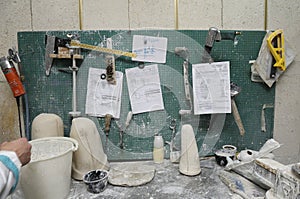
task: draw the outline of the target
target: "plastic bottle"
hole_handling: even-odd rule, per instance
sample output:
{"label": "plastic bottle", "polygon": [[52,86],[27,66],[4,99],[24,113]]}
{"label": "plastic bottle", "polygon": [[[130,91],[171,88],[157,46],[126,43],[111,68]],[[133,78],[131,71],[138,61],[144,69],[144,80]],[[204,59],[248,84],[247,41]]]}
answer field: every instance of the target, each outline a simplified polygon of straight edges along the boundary
{"label": "plastic bottle", "polygon": [[155,135],[154,138],[153,156],[153,161],[156,163],[162,163],[164,159],[164,141],[162,136],[160,135]]}

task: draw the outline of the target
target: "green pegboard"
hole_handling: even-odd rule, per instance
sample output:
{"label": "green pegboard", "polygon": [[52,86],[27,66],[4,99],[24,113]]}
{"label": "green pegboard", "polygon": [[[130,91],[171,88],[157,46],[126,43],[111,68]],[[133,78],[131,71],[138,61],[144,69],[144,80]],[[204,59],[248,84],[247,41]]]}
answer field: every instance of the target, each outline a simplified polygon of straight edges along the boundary
{"label": "green pegboard", "polygon": [[[111,37],[113,41],[113,49],[131,51],[133,35],[142,35],[164,37],[168,38],[167,60],[166,64],[158,64],[165,110],[139,114],[134,115],[124,137],[125,150],[119,150],[119,131],[116,121],[124,125],[128,111],[130,111],[130,103],[127,88],[126,80],[124,76],[121,107],[121,117],[117,120],[113,119],[107,145],[105,150],[110,160],[129,160],[152,159],[153,136],[156,132],[162,134],[165,141],[170,141],[172,132],[169,126],[172,119],[177,119],[176,147],[180,148],[180,129],[183,123],[191,123],[194,129],[200,155],[211,155],[224,144],[231,144],[236,146],[240,149],[248,148],[258,150],[266,140],[272,137],[274,109],[265,109],[265,113],[267,132],[261,132],[261,117],[263,104],[274,104],[275,89],[267,87],[263,84],[251,82],[250,78],[251,74],[249,60],[253,60],[257,57],[265,31],[244,31],[237,37],[236,44],[231,40],[225,40],[215,43],[211,55],[214,61],[230,61],[230,79],[242,88],[242,92],[235,98],[246,132],[245,136],[240,136],[232,114],[227,114],[224,126],[220,123],[222,130],[216,137],[211,139],[213,150],[203,151],[207,145],[206,140],[209,136],[211,115],[191,116],[182,119],[179,114],[180,109],[190,109],[184,94],[182,59],[174,53],[175,47],[187,47],[189,54],[189,79],[192,87],[191,70],[191,64],[202,63],[203,47],[206,39],[207,31],[197,30],[182,30],[178,31],[168,30],[109,31],[95,30],[97,31],[59,31],[37,32],[18,32],[18,39],[19,52],[22,62],[26,88],[29,100],[30,122],[40,113],[54,113],[63,118],[65,135],[69,135],[72,118],[68,114],[72,109],[72,74],[61,72],[57,69],[71,66],[71,60],[55,59],[49,78],[45,74],[45,34],[52,35],[65,39],[68,33],[79,34],[81,43],[99,46],[105,43],[106,39]],[[103,53],[82,49],[83,60],[80,64],[77,76],[77,108],[84,117],[88,117],[94,121],[101,136],[102,142],[105,147],[104,119],[92,117],[85,115],[85,107],[88,71],[90,67],[106,69]],[[125,69],[138,66],[138,62],[133,62],[130,58],[122,57],[116,57],[116,69],[125,74]],[[169,154],[169,148],[166,144],[166,158]],[[230,34],[234,31],[220,31]]]}

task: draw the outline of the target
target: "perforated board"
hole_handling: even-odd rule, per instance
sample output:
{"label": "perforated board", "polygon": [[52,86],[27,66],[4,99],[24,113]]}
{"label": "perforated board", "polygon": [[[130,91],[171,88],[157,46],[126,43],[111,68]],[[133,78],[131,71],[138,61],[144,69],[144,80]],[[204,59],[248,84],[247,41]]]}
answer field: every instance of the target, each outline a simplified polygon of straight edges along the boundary
{"label": "perforated board", "polygon": [[[104,123],[104,118],[96,118],[85,115],[85,107],[88,71],[89,67],[100,68],[106,68],[103,53],[86,50],[81,50],[85,60],[79,63],[79,70],[77,74],[77,109],[82,112],[82,116],[87,117],[94,121],[100,134],[106,152],[110,160],[127,160],[152,159],[153,137],[156,133],[161,134],[165,141],[170,141],[172,132],[169,126],[172,119],[177,120],[175,145],[180,149],[181,126],[185,123],[192,124],[198,145],[200,155],[211,155],[224,144],[231,144],[236,146],[240,149],[248,148],[258,150],[266,140],[272,137],[274,109],[270,108],[265,108],[266,132],[261,132],[261,119],[262,109],[265,104],[274,105],[275,87],[269,88],[263,84],[250,82],[251,73],[249,61],[256,59],[265,31],[243,31],[237,38],[237,44],[230,40],[225,40],[215,43],[211,55],[214,61],[230,61],[230,79],[241,87],[242,91],[235,98],[246,132],[244,136],[240,135],[232,114],[227,114],[224,126],[220,123],[222,131],[213,140],[212,150],[204,153],[202,149],[206,147],[205,138],[209,137],[208,133],[211,123],[211,115],[203,115],[199,116],[191,115],[187,118],[180,117],[179,110],[185,110],[190,108],[185,98],[183,80],[183,59],[174,53],[175,47],[187,47],[189,54],[189,80],[192,87],[191,70],[191,64],[201,63],[207,32],[206,30],[183,30],[179,31],[165,30],[114,31],[105,31],[97,30],[93,31],[64,31],[18,32],[18,39],[19,53],[22,60],[23,70],[25,77],[25,83],[29,100],[30,122],[40,113],[55,113],[63,119],[65,133],[68,137],[72,119],[68,113],[72,110],[72,74],[61,72],[57,69],[71,66],[71,60],[55,59],[49,78],[45,74],[45,34],[52,35],[65,39],[67,33],[78,34],[82,43],[100,46],[105,43],[106,38],[112,37],[113,41],[113,48],[125,51],[131,51],[133,35],[142,35],[164,37],[168,38],[167,62],[163,64],[158,64],[165,110],[138,114],[134,115],[132,120],[124,135],[125,150],[119,149],[119,129],[116,122],[124,125],[128,111],[130,111],[130,104],[126,81],[124,77],[121,107],[121,116],[119,120],[113,119],[107,145],[105,144]],[[126,57],[116,57],[116,69],[124,73],[126,68],[136,67],[140,64]],[[169,157],[169,145],[165,146],[166,157]],[[230,34],[234,31],[225,31]]]}

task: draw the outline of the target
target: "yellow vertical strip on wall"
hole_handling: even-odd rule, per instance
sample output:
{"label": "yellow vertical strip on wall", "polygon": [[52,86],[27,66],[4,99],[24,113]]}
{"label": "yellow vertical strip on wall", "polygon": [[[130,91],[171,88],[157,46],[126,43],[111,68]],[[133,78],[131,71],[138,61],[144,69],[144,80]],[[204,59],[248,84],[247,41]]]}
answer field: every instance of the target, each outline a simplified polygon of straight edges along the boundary
{"label": "yellow vertical strip on wall", "polygon": [[82,2],[83,4],[82,0],[79,0],[79,27],[81,31],[82,29],[82,17],[83,19],[82,14],[82,7],[83,9]]}
{"label": "yellow vertical strip on wall", "polygon": [[174,0],[174,5],[175,11],[174,9],[175,19],[175,29],[178,30],[178,0]]}
{"label": "yellow vertical strip on wall", "polygon": [[268,0],[265,0],[265,7],[264,11],[265,9],[264,23],[264,30],[267,30],[268,26],[267,28],[268,25],[267,21],[268,23]]}

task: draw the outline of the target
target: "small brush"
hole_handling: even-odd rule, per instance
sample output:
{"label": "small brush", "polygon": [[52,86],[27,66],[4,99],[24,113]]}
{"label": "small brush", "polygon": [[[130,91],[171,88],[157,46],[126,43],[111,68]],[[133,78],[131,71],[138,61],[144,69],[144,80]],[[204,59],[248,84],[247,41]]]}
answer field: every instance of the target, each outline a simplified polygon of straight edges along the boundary
{"label": "small brush", "polygon": [[122,131],[120,127],[120,145],[119,145],[122,150],[124,148],[123,135],[129,125],[133,115],[132,111],[129,111],[127,115],[127,116],[124,129]]}
{"label": "small brush", "polygon": [[108,138],[110,130],[111,121],[112,115],[108,114],[106,114],[105,117],[105,126],[104,130],[106,135],[106,144],[105,144],[107,148],[107,146]]}

